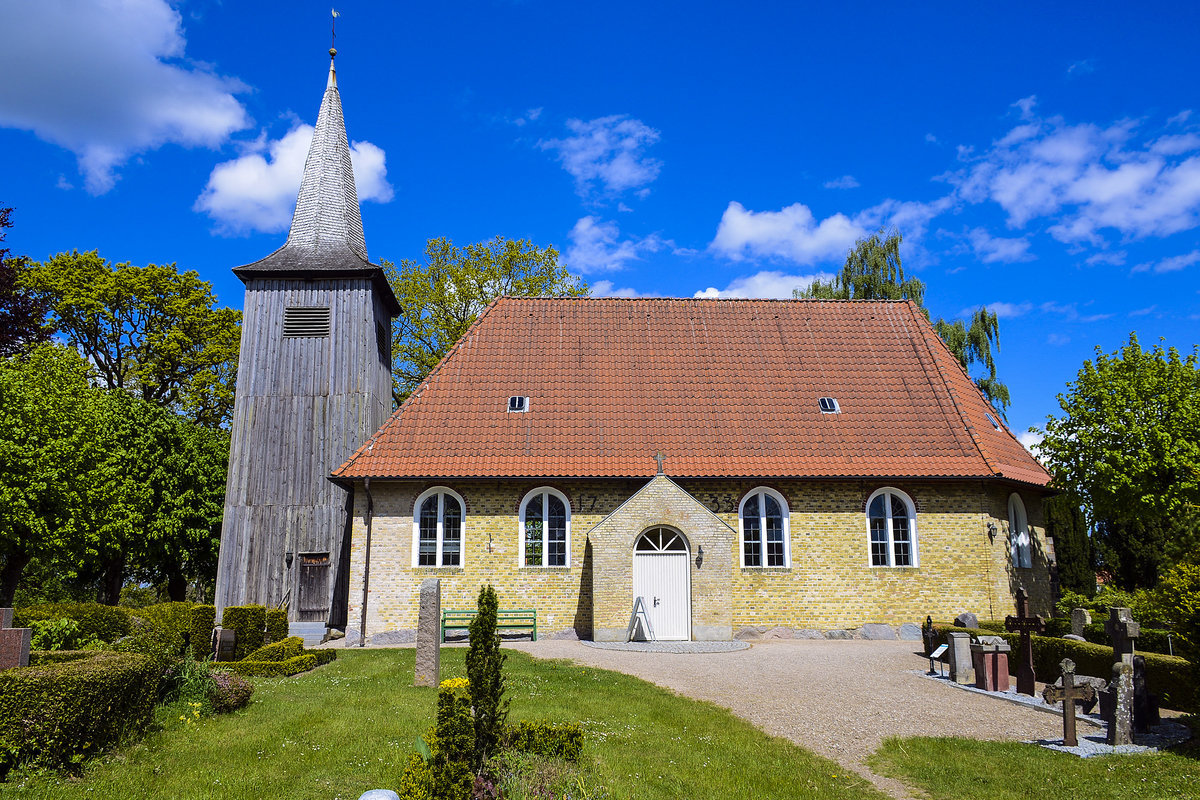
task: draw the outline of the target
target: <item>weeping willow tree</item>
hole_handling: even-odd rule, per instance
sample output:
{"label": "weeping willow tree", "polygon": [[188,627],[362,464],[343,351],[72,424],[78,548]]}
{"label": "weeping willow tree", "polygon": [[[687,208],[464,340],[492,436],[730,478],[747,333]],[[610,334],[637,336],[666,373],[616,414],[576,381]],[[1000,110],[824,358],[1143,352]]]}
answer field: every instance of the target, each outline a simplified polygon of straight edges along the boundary
{"label": "weeping willow tree", "polygon": [[[840,273],[827,281],[816,280],[806,289],[794,289],[793,297],[800,299],[879,300],[913,300],[929,318],[929,313],[924,304],[925,283],[914,277],[906,277],[899,252],[902,236],[898,231],[881,229],[870,236],[859,239],[847,255],[846,261]],[[998,319],[996,314],[982,307],[975,311],[969,322],[962,320],[949,321],[939,318],[934,324],[935,330],[969,375],[974,372],[973,378],[980,391],[1002,415],[1011,402],[1008,387],[997,378],[993,350],[999,351]]]}

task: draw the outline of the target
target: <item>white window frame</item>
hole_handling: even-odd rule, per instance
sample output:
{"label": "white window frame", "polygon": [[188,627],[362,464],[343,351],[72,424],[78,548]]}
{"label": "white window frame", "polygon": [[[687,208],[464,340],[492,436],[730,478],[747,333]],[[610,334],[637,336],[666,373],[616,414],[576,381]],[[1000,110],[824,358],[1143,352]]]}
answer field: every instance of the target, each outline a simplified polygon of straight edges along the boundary
{"label": "white window frame", "polygon": [[[866,563],[869,568],[880,569],[905,569],[920,567],[918,525],[915,503],[908,494],[894,487],[880,487],[869,496],[864,507],[864,518],[866,530]],[[886,503],[887,517],[887,564],[873,564],[871,553],[871,518],[870,511],[871,505],[877,497],[886,493],[896,496],[904,503],[909,524],[911,563],[906,565],[895,565],[895,542],[890,501]]]}
{"label": "white window frame", "polygon": [[[519,568],[538,569],[559,569],[570,568],[572,560],[571,537],[571,527],[572,509],[570,500],[559,490],[549,486],[542,486],[527,492],[520,502],[518,520],[518,564]],[[566,563],[561,565],[550,565],[545,562],[548,556],[549,517],[548,498],[543,500],[542,564],[526,564],[525,552],[526,548],[525,523],[526,509],[529,502],[538,494],[553,495],[563,503],[566,514]]]}
{"label": "white window frame", "polygon": [[[742,568],[755,569],[790,569],[792,565],[790,547],[790,508],[783,495],[770,487],[760,486],[746,493],[739,503],[738,512],[739,537],[738,541],[739,563]],[[767,566],[766,517],[764,501],[759,503],[760,514],[759,519],[759,542],[762,564],[758,566],[747,566],[745,562],[745,537],[744,514],[746,503],[753,497],[762,494],[769,495],[779,504],[782,516],[783,534],[783,565]]]}
{"label": "white window frame", "polygon": [[1032,537],[1028,523],[1028,519],[1023,500],[1019,494],[1014,492],[1009,496],[1008,503],[1010,554],[1012,566],[1016,568],[1032,568],[1032,554],[1031,549]]}
{"label": "white window frame", "polygon": [[[435,486],[422,492],[415,500],[413,506],[412,547],[411,564],[413,568],[435,568],[462,569],[465,565],[467,506],[461,495],[447,486]],[[432,565],[419,565],[420,527],[420,512],[424,501],[434,494],[439,495],[436,546],[436,563]],[[459,564],[443,565],[444,508],[444,495],[450,495],[459,503],[462,513],[460,536]]]}

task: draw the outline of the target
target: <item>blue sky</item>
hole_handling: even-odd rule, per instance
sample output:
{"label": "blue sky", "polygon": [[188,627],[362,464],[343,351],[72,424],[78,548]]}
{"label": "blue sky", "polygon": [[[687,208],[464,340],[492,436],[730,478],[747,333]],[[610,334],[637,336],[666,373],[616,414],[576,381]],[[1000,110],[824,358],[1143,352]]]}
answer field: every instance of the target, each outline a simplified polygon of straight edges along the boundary
{"label": "blue sky", "polygon": [[[499,235],[553,245],[598,293],[787,297],[792,288],[837,269],[856,236],[892,224],[905,235],[905,267],[926,282],[933,316],[957,317],[984,303],[1001,314],[1000,376],[1012,389],[1011,427],[1020,432],[1058,410],[1055,398],[1097,346],[1113,352],[1135,329],[1145,346],[1160,340],[1189,351],[1200,338],[1200,17],[1196,3],[791,3],[375,2],[344,0],[338,7],[338,73],[372,260],[419,258],[427,238],[445,235],[461,245]],[[7,245],[38,260],[70,249],[96,249],[112,261],[179,264],[213,282],[222,303],[240,307],[243,291],[229,269],[260,258],[282,243],[326,75],[330,16],[329,3],[130,0],[0,0],[0,152],[4,153],[0,205],[16,207]]]}

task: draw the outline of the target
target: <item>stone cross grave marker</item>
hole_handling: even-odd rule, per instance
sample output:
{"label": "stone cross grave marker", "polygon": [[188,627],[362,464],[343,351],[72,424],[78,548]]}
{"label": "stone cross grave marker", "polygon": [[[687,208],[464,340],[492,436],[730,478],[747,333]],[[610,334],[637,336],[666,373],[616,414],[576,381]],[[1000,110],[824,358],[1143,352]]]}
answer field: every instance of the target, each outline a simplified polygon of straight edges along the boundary
{"label": "stone cross grave marker", "polygon": [[25,667],[29,665],[29,657],[32,628],[11,628],[14,610],[10,608],[1,608],[0,613],[0,670],[18,667]]}
{"label": "stone cross grave marker", "polygon": [[1043,699],[1049,704],[1063,702],[1063,717],[1064,745],[1070,747],[1078,746],[1076,730],[1076,713],[1075,704],[1077,700],[1087,704],[1095,699],[1095,689],[1089,684],[1075,685],[1075,663],[1068,658],[1059,663],[1062,671],[1062,686],[1047,686],[1043,693]]}
{"label": "stone cross grave marker", "polygon": [[1044,619],[1039,615],[1029,616],[1028,611],[1028,600],[1024,587],[1019,587],[1016,593],[1017,616],[1006,616],[1005,627],[1010,632],[1020,632],[1020,651],[1018,655],[1017,692],[1035,697],[1036,689],[1036,676],[1033,665],[1031,634],[1042,634],[1045,628]]}
{"label": "stone cross grave marker", "polygon": [[414,686],[437,687],[439,683],[440,663],[440,632],[441,614],[440,601],[441,597],[440,580],[435,578],[429,578],[422,581],[420,588],[420,598],[416,644]]}
{"label": "stone cross grave marker", "polygon": [[1110,608],[1110,618],[1105,623],[1105,629],[1112,642],[1114,662],[1124,662],[1132,666],[1136,640],[1140,633],[1140,624],[1133,619],[1131,609],[1127,608],[1114,607]]}
{"label": "stone cross grave marker", "polygon": [[1090,613],[1087,609],[1080,608],[1072,609],[1071,618],[1072,635],[1083,637],[1086,626],[1092,624],[1092,619]]}

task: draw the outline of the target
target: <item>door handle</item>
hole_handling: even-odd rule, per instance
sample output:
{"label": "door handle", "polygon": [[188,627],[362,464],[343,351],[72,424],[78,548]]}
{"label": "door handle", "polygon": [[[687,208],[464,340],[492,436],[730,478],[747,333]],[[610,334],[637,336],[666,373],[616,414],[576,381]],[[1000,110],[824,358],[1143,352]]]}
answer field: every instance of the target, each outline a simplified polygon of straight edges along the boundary
{"label": "door handle", "polygon": [[660,601],[659,597],[654,597],[653,602],[653,607],[657,607],[659,605]]}

